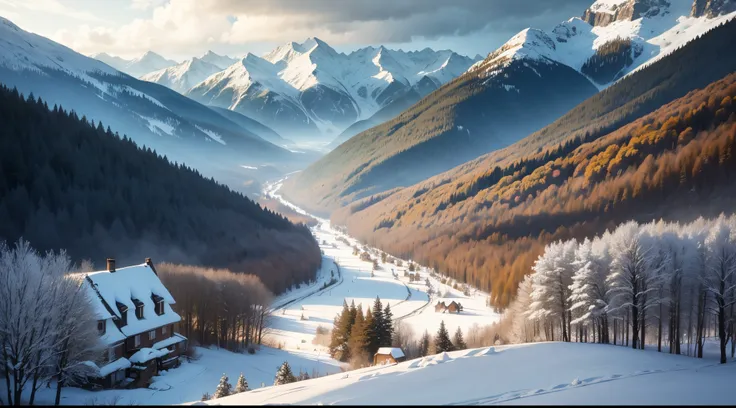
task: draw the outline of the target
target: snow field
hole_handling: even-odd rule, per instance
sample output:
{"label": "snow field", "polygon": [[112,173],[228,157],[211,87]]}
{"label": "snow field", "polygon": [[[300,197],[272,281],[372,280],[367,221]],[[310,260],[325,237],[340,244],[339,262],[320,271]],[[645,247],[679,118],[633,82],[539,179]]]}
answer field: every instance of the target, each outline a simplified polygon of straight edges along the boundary
{"label": "snow field", "polygon": [[[688,357],[607,345],[579,343],[539,343],[474,349],[440,354],[388,366],[366,368],[339,375],[257,390],[208,403],[225,405],[300,404],[377,404],[480,405],[502,403],[523,404],[734,404],[736,397],[728,391],[736,376],[736,365],[719,366],[716,359],[699,360]],[[434,388],[428,384],[442,384]]]}

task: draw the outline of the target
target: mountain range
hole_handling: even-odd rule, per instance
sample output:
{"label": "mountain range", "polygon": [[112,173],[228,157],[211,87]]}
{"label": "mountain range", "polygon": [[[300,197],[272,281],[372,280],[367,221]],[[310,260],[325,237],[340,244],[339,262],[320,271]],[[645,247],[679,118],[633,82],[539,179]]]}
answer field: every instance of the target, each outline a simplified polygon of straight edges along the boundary
{"label": "mountain range", "polygon": [[301,43],[292,42],[281,46],[261,57],[249,53],[243,58],[223,71],[213,74],[189,90],[186,95],[199,102],[240,112],[272,128],[285,137],[302,140],[320,139],[329,141],[357,121],[368,119],[385,107],[403,98],[415,101],[466,71],[477,59],[465,57],[448,50],[436,51],[429,49],[408,52],[390,50],[383,47],[367,47],[347,54],[339,53],[318,38],[310,38]]}
{"label": "mountain range", "polygon": [[[262,138],[259,133],[277,140],[272,131],[264,131],[264,126],[246,118],[238,121],[239,114],[232,112],[227,118],[214,110],[163,86],[137,79],[95,59],[87,57],[48,39],[25,31],[6,19],[0,18],[0,82],[23,93],[42,97],[49,105],[60,105],[67,109],[72,109],[88,120],[100,121],[122,135],[126,134],[138,143],[157,149],[175,160],[187,163],[210,175],[226,173],[225,179],[238,188],[242,187],[242,178],[230,172],[242,165],[253,166],[282,163],[287,171],[312,158],[307,154],[295,154]],[[138,63],[158,60],[147,53]]]}
{"label": "mountain range", "polygon": [[363,198],[399,187],[409,186],[487,153],[508,146],[551,123],[581,102],[626,76],[649,65],[711,29],[735,17],[733,1],[653,0],[606,0],[596,2],[580,16],[569,19],[548,32],[533,28],[525,29],[458,78],[446,84],[389,121],[358,134],[285,183],[284,194],[313,211],[328,212]]}
{"label": "mountain range", "polygon": [[177,61],[169,60],[154,52],[148,51],[141,56],[130,60],[124,59],[116,56],[112,56],[106,53],[98,53],[89,56],[103,62],[119,71],[124,72],[132,76],[137,77],[155,71],[169,67],[177,64]]}

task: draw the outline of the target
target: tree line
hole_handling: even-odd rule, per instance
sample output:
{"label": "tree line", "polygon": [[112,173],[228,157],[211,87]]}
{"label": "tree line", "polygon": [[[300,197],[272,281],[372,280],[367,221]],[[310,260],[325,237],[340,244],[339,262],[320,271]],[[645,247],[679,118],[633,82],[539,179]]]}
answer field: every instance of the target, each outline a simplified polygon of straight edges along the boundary
{"label": "tree line", "polygon": [[712,334],[718,338],[721,364],[727,361],[727,345],[730,338],[730,356],[736,353],[736,216],[721,216],[714,219],[699,219],[687,224],[659,221],[642,224],[630,221],[591,239],[557,241],[548,245],[534,264],[533,272],[520,283],[518,296],[509,309],[509,318],[513,323],[513,334],[518,341],[551,340],[609,343],[642,349],[647,345],[656,345],[658,351],[703,357],[704,340]]}
{"label": "tree line", "polygon": [[94,124],[58,106],[49,107],[44,101],[31,95],[26,97],[2,85],[0,89],[0,211],[0,238],[12,242],[23,236],[41,251],[64,248],[75,263],[87,257],[98,261],[113,256],[122,265],[150,257],[157,260],[239,270],[257,275],[271,291],[278,292],[313,278],[321,262],[319,248],[306,226],[292,224],[285,218],[184,165],[172,162],[149,148],[138,146],[126,136],[120,136],[101,123]]}
{"label": "tree line", "polygon": [[356,306],[353,300],[350,306],[344,300],[342,312],[337,315],[334,320],[329,349],[331,357],[343,362],[350,362],[353,367],[361,367],[371,363],[374,355],[380,347],[391,347],[393,332],[393,316],[389,304],[383,307],[379,297],[376,297],[372,308],[368,309],[364,316],[362,304]]}
{"label": "tree line", "polygon": [[190,341],[202,345],[213,345],[233,351],[252,351],[251,344],[261,344],[270,313],[272,294],[257,276],[228,270],[162,263],[155,266],[161,280],[176,301],[176,311],[181,316],[180,329]]}

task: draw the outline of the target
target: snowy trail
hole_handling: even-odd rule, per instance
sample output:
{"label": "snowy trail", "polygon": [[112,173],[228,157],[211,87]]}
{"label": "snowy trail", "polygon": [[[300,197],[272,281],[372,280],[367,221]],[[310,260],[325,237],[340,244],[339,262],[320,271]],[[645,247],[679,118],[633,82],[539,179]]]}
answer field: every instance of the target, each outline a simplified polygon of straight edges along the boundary
{"label": "snowy trail", "polygon": [[[487,294],[471,289],[471,296],[464,294],[462,289],[453,289],[451,282],[442,283],[439,276],[432,276],[428,268],[419,266],[415,272],[419,277],[419,281],[409,281],[408,260],[400,260],[403,266],[398,266],[398,262],[380,262],[382,251],[363,245],[357,240],[333,227],[328,220],[311,214],[290,202],[278,193],[285,178],[274,183],[265,185],[264,195],[277,200],[297,213],[313,217],[318,224],[310,229],[323,253],[323,266],[317,276],[316,283],[293,290],[280,296],[274,302],[274,309],[279,312],[273,314],[271,338],[286,350],[298,350],[302,352],[324,353],[326,349],[313,343],[318,327],[331,328],[335,315],[341,311],[344,302],[362,305],[364,309],[371,307],[376,297],[380,297],[383,305],[390,304],[395,321],[400,321],[407,325],[418,338],[425,330],[435,332],[443,320],[451,332],[460,326],[465,333],[474,326],[485,326],[497,320],[499,316],[486,306]],[[437,301],[443,301],[448,304],[454,300],[463,304],[463,312],[459,314],[437,313],[431,305]],[[367,251],[373,259],[379,260],[378,270],[373,270],[372,262],[362,260],[353,251],[353,247],[358,247],[360,252]],[[323,289],[324,282],[329,282],[336,270],[340,273],[335,276],[337,283]],[[430,297],[430,286],[433,293]]]}

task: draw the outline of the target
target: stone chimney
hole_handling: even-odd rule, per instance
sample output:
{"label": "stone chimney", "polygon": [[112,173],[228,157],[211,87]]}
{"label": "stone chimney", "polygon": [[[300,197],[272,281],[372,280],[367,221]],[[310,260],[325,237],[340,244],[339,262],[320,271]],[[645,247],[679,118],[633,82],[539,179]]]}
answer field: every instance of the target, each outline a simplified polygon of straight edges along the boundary
{"label": "stone chimney", "polygon": [[107,258],[107,270],[112,273],[113,273],[116,271],[115,266],[115,259],[113,258]]}
{"label": "stone chimney", "polygon": [[158,275],[156,270],[152,262],[151,258],[145,258],[145,264],[149,266],[154,273],[154,274]]}

